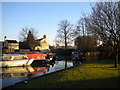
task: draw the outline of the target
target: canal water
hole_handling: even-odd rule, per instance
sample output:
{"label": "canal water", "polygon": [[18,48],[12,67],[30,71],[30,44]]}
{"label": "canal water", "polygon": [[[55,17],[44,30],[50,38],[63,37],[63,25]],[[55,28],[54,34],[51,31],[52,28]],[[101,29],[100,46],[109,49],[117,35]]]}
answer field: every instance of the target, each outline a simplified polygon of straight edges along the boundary
{"label": "canal water", "polygon": [[37,77],[43,75],[51,73],[57,71],[61,70],[66,68],[73,67],[73,62],[71,61],[67,61],[67,62],[63,60],[61,61],[56,61],[53,63],[52,64],[48,63],[45,64],[40,62],[41,61],[34,61],[31,66],[27,67],[18,67],[4,68],[0,68],[0,85],[1,83],[0,89],[13,85],[15,85],[17,83],[24,81],[26,84],[29,79]]}

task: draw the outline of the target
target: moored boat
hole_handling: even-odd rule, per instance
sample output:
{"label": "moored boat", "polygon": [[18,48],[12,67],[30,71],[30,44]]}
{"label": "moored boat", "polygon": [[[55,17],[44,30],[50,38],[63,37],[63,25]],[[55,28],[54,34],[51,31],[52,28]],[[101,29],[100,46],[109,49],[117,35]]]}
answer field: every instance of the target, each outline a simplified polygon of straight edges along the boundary
{"label": "moored boat", "polygon": [[46,60],[46,54],[40,53],[29,53],[31,54],[26,54],[28,58],[31,58],[35,60]]}
{"label": "moored boat", "polygon": [[2,59],[1,61],[0,59],[0,67],[7,67],[20,66],[26,66],[31,65],[34,60],[33,58],[29,58],[25,55],[21,55],[17,54],[13,55],[15,54],[3,54]]}

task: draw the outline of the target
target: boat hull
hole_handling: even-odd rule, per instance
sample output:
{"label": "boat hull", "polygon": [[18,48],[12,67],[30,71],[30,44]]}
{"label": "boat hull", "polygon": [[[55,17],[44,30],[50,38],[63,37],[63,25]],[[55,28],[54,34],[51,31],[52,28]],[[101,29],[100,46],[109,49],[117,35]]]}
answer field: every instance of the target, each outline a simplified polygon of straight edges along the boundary
{"label": "boat hull", "polygon": [[34,59],[35,60],[45,60],[46,54],[27,54],[27,57],[30,58]]}
{"label": "boat hull", "polygon": [[0,61],[0,67],[7,67],[20,66],[27,66],[31,65],[31,63],[35,60],[33,59],[29,59],[27,60],[12,60]]}

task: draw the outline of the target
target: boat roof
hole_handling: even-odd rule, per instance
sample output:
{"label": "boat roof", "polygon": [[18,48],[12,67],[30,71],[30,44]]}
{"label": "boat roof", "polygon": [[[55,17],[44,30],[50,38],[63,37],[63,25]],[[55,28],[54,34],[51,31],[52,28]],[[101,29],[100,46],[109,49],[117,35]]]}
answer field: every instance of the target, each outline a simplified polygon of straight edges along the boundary
{"label": "boat roof", "polygon": [[3,54],[3,56],[27,56],[24,54]]}

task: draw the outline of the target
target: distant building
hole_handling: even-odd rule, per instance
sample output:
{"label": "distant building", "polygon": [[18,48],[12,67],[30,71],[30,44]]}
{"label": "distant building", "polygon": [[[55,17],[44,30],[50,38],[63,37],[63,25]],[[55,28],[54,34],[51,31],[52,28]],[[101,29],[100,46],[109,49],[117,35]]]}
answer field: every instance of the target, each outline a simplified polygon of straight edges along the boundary
{"label": "distant building", "polygon": [[37,40],[37,44],[36,45],[35,50],[50,50],[49,47],[49,42],[46,38],[46,35],[44,35],[43,38]]}
{"label": "distant building", "polygon": [[24,42],[19,42],[19,51],[22,52],[29,52],[30,51],[30,47],[29,49]]}
{"label": "distant building", "polygon": [[7,40],[5,36],[4,40],[4,44],[3,47],[8,49],[19,50],[19,43],[15,40]]}
{"label": "distant building", "polygon": [[[56,45],[56,48],[59,49],[65,49],[65,46],[62,46]],[[75,46],[67,46],[67,49],[75,49]]]}

